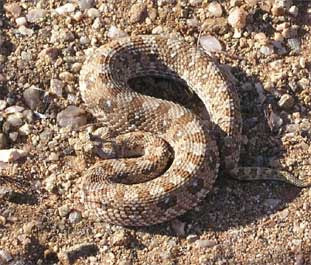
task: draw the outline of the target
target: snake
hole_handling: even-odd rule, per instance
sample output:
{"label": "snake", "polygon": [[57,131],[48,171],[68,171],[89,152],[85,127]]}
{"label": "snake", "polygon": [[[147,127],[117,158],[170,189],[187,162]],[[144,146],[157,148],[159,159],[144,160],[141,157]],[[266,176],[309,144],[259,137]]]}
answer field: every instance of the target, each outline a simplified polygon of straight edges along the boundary
{"label": "snake", "polygon": [[[294,178],[289,174],[281,174],[270,169],[252,167],[242,168],[238,166],[240,153],[242,123],[238,90],[228,79],[222,67],[199,47],[189,45],[185,40],[179,38],[156,35],[139,35],[115,39],[98,48],[87,57],[80,72],[79,81],[79,89],[83,100],[91,114],[108,130],[107,136],[103,141],[111,147],[110,156],[95,163],[83,173],[81,188],[81,203],[92,215],[104,222],[125,226],[144,226],[165,222],[180,216],[200,203],[212,189],[220,171],[240,179],[274,179],[283,180],[298,186],[306,186],[306,183]],[[185,82],[191,91],[195,93],[202,102],[206,111],[199,117],[191,110],[175,102],[150,96],[137,92],[129,85],[129,81],[146,76],[151,76]]]}

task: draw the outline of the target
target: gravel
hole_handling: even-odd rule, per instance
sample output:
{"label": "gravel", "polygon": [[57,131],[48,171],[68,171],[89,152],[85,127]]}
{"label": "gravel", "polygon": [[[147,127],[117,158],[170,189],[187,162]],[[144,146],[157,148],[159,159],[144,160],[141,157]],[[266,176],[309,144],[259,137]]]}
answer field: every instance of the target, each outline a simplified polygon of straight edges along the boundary
{"label": "gravel", "polygon": [[[100,222],[93,217],[78,203],[82,173],[98,160],[103,146],[93,139],[93,132],[109,133],[87,113],[78,90],[79,72],[87,54],[113,38],[141,34],[161,34],[184,39],[190,44],[200,46],[221,63],[240,94],[243,122],[243,131],[240,162],[241,166],[267,166],[289,171],[300,178],[311,177],[311,104],[310,87],[311,29],[310,22],[311,6],[308,1],[273,0],[269,1],[246,0],[204,1],[200,0],[180,1],[172,0],[150,1],[100,1],[88,0],[66,1],[23,1],[9,0],[0,11],[0,244],[0,264],[17,265],[48,264],[110,264],[135,265],[176,264],[180,265],[231,264],[311,264],[311,193],[310,189],[298,189],[287,184],[271,181],[239,182],[221,175],[204,202],[183,216],[164,224],[145,228],[131,228],[119,227]],[[180,84],[171,81],[148,77],[132,81],[134,89],[182,103],[199,115],[203,111],[201,102]]]}

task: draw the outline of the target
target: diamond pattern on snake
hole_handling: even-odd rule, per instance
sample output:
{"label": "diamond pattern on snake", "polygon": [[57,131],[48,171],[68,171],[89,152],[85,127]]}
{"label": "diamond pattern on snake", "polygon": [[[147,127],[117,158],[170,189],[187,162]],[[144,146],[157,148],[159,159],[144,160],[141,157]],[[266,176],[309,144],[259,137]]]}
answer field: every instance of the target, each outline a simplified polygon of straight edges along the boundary
{"label": "diamond pattern on snake", "polygon": [[[90,112],[109,130],[109,141],[114,147],[113,156],[95,163],[83,174],[81,202],[95,216],[101,220],[118,225],[141,226],[164,222],[183,214],[197,205],[212,188],[220,169],[225,174],[242,180],[263,179],[273,179],[282,180],[302,187],[310,185],[310,181],[302,181],[285,172],[266,168],[238,167],[242,125],[239,99],[236,88],[228,81],[218,64],[197,47],[192,47],[182,40],[158,36],[147,35],[116,39],[98,49],[86,59],[80,74],[80,91],[83,99]],[[204,123],[190,110],[173,102],[144,95],[134,91],[128,84],[129,80],[144,76],[154,76],[183,81],[200,98],[206,109]]]}

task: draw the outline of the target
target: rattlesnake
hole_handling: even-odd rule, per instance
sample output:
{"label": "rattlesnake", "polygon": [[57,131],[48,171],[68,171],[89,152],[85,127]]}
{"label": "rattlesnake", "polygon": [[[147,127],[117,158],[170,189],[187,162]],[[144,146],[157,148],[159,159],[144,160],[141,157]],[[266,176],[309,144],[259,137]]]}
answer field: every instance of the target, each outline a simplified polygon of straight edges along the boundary
{"label": "rattlesnake", "polygon": [[[242,125],[238,95],[236,89],[226,78],[218,64],[198,48],[191,47],[183,41],[173,38],[146,35],[116,39],[98,49],[86,59],[80,74],[80,91],[83,99],[91,113],[109,130],[109,136],[105,141],[110,143],[113,149],[111,159],[102,160],[87,170],[83,176],[81,201],[88,210],[102,220],[119,225],[140,226],[164,222],[182,214],[199,203],[212,188],[220,167],[223,172],[242,179],[282,179],[298,186],[307,186],[304,182],[295,179],[288,174],[276,174],[271,169],[238,168]],[[200,119],[189,110],[182,106],[172,102],[140,94],[131,89],[127,83],[131,79],[144,76],[155,76],[185,81],[192,91],[196,93],[202,101],[207,111]]]}

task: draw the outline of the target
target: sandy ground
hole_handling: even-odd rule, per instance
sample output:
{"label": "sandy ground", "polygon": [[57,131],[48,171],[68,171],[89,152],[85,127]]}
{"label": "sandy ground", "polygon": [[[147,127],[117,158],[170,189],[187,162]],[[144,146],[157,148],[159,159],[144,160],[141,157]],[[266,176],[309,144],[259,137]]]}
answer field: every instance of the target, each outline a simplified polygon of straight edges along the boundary
{"label": "sandy ground", "polygon": [[[12,1],[0,1],[0,149],[23,149],[22,158],[8,163],[1,162],[0,189],[0,264],[98,264],[141,265],[274,264],[311,264],[311,190],[298,188],[291,185],[275,181],[240,182],[220,175],[213,190],[200,205],[183,216],[164,224],[143,228],[123,228],[99,222],[74,207],[74,199],[81,174],[95,155],[83,145],[85,136],[77,128],[94,121],[83,104],[78,89],[79,72],[87,49],[97,47],[118,36],[144,34],[166,34],[185,38],[190,45],[197,45],[199,37],[215,36],[214,45],[221,43],[221,52],[214,55],[229,69],[231,79],[239,89],[243,119],[243,139],[240,165],[274,167],[287,170],[300,177],[308,176],[311,150],[311,55],[311,4],[307,1],[255,1],[220,1],[216,4],[206,0],[178,1],[171,0],[153,1],[68,1]],[[148,78],[133,81],[133,85],[138,91],[154,93],[160,86],[164,91],[162,96],[194,106],[197,99],[171,81]],[[233,25],[228,18],[237,8],[245,10],[233,19]],[[91,156],[82,156],[83,152],[89,152]]]}

